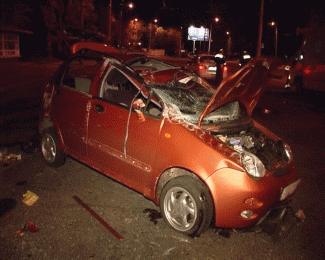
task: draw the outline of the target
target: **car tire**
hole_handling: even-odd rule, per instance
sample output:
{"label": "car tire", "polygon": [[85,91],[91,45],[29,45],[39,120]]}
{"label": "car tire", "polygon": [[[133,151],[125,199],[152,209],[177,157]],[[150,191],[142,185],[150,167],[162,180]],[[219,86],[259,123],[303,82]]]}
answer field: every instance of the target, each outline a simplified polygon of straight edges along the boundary
{"label": "car tire", "polygon": [[160,207],[163,219],[175,230],[189,236],[198,236],[208,228],[213,217],[213,203],[208,188],[200,181],[188,176],[180,176],[169,181],[163,188],[160,198]]}
{"label": "car tire", "polygon": [[53,167],[58,167],[62,166],[65,162],[66,158],[66,155],[60,150],[59,145],[59,140],[57,136],[56,132],[54,128],[48,128],[43,131],[41,138],[41,152],[43,156],[43,157],[47,164]]}

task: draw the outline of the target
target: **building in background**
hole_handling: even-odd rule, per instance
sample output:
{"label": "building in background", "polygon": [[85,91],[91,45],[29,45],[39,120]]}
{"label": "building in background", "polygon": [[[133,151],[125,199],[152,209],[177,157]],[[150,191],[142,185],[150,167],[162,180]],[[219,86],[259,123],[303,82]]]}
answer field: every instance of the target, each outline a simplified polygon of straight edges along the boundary
{"label": "building in background", "polygon": [[1,26],[0,29],[0,58],[18,58],[21,56],[20,49],[20,35],[23,34],[33,34],[33,32],[21,29],[17,27],[13,26]]}

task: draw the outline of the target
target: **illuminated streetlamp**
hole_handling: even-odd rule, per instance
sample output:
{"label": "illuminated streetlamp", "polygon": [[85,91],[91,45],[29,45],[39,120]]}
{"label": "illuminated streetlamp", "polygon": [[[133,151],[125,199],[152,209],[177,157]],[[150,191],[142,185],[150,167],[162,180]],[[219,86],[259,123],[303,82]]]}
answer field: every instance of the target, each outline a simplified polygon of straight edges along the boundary
{"label": "illuminated streetlamp", "polygon": [[[209,38],[208,53],[210,53],[211,42],[212,28],[212,22],[210,26]],[[219,18],[217,17],[214,19],[216,23],[219,21]]]}
{"label": "illuminated streetlamp", "polygon": [[231,35],[229,31],[226,32],[226,33],[228,37],[227,46],[227,56],[230,56],[231,52]]}
{"label": "illuminated streetlamp", "polygon": [[274,45],[275,43],[275,56],[277,56],[277,52],[278,38],[278,33],[277,24],[273,21],[272,21],[268,24],[273,27],[274,27],[274,32],[275,36],[274,36],[275,38],[274,43],[275,41]]}
{"label": "illuminated streetlamp", "polygon": [[128,6],[131,10],[134,6],[134,5],[132,2],[128,4]]}

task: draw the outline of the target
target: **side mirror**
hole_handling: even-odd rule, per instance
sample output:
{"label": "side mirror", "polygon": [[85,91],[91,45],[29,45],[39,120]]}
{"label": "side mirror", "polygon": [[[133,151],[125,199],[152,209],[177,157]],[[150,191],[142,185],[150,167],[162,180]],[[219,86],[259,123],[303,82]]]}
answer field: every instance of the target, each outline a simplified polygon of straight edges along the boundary
{"label": "side mirror", "polygon": [[132,109],[138,114],[138,118],[140,122],[144,122],[145,120],[145,118],[142,111],[141,112],[141,108],[145,107],[145,104],[142,99],[136,99],[132,104]]}

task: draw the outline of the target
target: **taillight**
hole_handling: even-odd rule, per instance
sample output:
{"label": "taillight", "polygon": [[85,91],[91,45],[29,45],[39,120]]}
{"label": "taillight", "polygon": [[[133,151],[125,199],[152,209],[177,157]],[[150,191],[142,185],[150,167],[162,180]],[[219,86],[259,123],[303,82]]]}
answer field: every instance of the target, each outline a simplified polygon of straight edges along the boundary
{"label": "taillight", "polygon": [[305,69],[304,72],[304,74],[309,75],[307,74],[311,74],[311,70],[309,69]]}
{"label": "taillight", "polygon": [[223,67],[223,72],[227,72],[228,70],[228,68],[225,64]]}
{"label": "taillight", "polygon": [[304,74],[309,75],[307,74],[311,74],[312,71],[310,66],[307,67],[303,70]]}
{"label": "taillight", "polygon": [[201,64],[199,64],[198,67],[199,70],[205,70],[207,67],[205,65]]}

